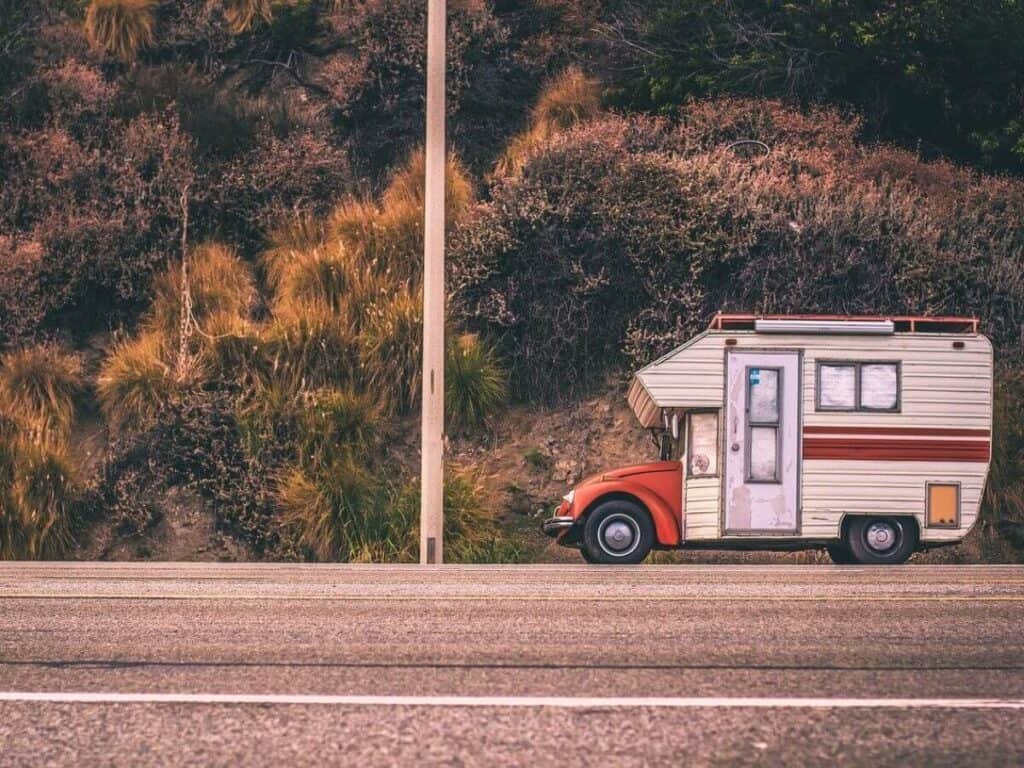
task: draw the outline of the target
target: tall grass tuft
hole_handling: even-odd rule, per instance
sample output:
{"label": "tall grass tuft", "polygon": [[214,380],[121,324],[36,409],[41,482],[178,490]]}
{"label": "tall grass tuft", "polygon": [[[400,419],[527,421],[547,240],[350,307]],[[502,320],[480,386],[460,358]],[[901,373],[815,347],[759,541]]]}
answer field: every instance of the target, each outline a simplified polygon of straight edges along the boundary
{"label": "tall grass tuft", "polygon": [[[210,316],[226,313],[242,319],[249,316],[257,296],[255,282],[250,267],[238,255],[234,249],[219,243],[212,242],[197,246],[189,260],[190,291],[194,316],[201,328]],[[181,309],[181,266],[177,263],[158,277],[154,284],[154,300],[147,326],[162,332],[169,338],[176,338],[179,330]]]}
{"label": "tall grass tuft", "polygon": [[224,0],[224,7],[225,17],[231,30],[235,34],[240,34],[250,29],[259,21],[270,22],[272,18],[271,0]]}
{"label": "tall grass tuft", "polygon": [[112,54],[127,63],[134,63],[140,50],[152,44],[155,19],[156,0],[91,0],[85,14],[85,33],[90,44],[96,49]]}
{"label": "tall grass tuft", "polygon": [[365,272],[352,252],[341,244],[331,244],[296,253],[287,265],[283,266],[278,274],[275,297],[275,306],[287,309],[288,305],[316,303],[329,307],[332,311],[343,312],[359,304],[362,294]]}
{"label": "tall grass tuft", "polygon": [[402,531],[396,531],[369,472],[353,458],[347,456],[315,471],[293,467],[286,473],[277,490],[276,501],[285,529],[290,532],[299,546],[321,561],[361,561],[391,558],[399,551],[404,537]]}
{"label": "tall grass tuft", "polygon": [[62,445],[69,435],[75,419],[77,403],[82,394],[84,386],[80,360],[72,354],[50,345],[41,345],[10,352],[0,360],[0,406],[18,426],[29,440],[48,445]]}
{"label": "tall grass tuft", "polygon": [[517,175],[537,148],[553,136],[599,115],[601,111],[600,81],[587,76],[577,66],[571,66],[553,79],[544,87],[532,112],[528,129],[512,139],[496,166],[495,176],[502,177]]}
{"label": "tall grass tuft", "polygon": [[136,338],[122,341],[115,345],[104,361],[97,379],[97,392],[102,410],[109,424],[117,431],[143,428],[153,422],[158,412],[176,391],[172,368],[169,362],[170,352],[163,336],[150,330]]}
{"label": "tall grass tuft", "polygon": [[31,444],[20,444],[5,473],[0,466],[0,474],[6,474],[0,496],[0,559],[49,559],[61,556],[73,542],[76,506],[79,498],[74,465],[59,452],[43,446]]}
{"label": "tall grass tuft", "polygon": [[[516,544],[506,535],[493,515],[488,502],[489,497],[477,474],[469,471],[446,471],[443,502],[444,514],[445,562],[516,562],[521,554]],[[408,483],[399,490],[390,503],[395,519],[408,528],[410,539],[409,548],[415,552],[419,537],[418,527],[420,496],[418,483]]]}
{"label": "tall grass tuft", "polygon": [[358,340],[349,320],[321,302],[291,302],[275,308],[274,320],[264,335],[271,376],[278,384],[293,392],[346,385],[354,379]]}
{"label": "tall grass tuft", "polygon": [[288,216],[279,221],[276,226],[270,229],[267,234],[267,246],[259,258],[269,286],[276,289],[282,273],[291,261],[301,254],[321,246],[325,242],[326,234],[324,223],[317,216],[296,213]]}
{"label": "tall grass tuft", "polygon": [[298,432],[297,451],[300,463],[305,466],[321,466],[340,460],[347,451],[359,455],[371,453],[382,430],[380,408],[374,399],[368,395],[351,389],[339,390],[317,390],[306,395]]}
{"label": "tall grass tuft", "polygon": [[[364,266],[394,282],[418,280],[420,259],[423,245],[424,189],[425,158],[422,150],[417,150],[410,157],[407,163],[396,172],[382,196],[380,204],[351,197],[344,199],[329,216],[326,226],[328,240],[341,242]],[[456,223],[468,210],[476,198],[468,172],[457,158],[449,157],[447,167],[446,204],[448,223]]]}
{"label": "tall grass tuft", "polygon": [[445,378],[446,408],[449,426],[455,429],[467,429],[481,426],[494,411],[507,402],[509,390],[507,373],[500,364],[493,348],[486,344],[475,334],[462,334],[452,340],[447,348]]}
{"label": "tall grass tuft", "polygon": [[[382,197],[383,209],[415,209],[421,217],[425,203],[425,154],[422,148],[414,150],[408,160],[393,176]],[[449,223],[454,223],[475,203],[475,193],[470,175],[456,155],[449,154],[446,163],[446,180],[445,199],[447,219]]]}
{"label": "tall grass tuft", "polygon": [[374,303],[368,308],[359,337],[359,358],[366,387],[379,396],[387,413],[391,414],[408,412],[416,402],[421,382],[422,306],[418,296],[407,284],[393,294]]}
{"label": "tall grass tuft", "polygon": [[372,201],[350,196],[342,199],[334,208],[327,218],[325,225],[325,233],[328,240],[340,242],[346,247],[364,254],[373,252],[372,242],[377,233],[379,209]]}
{"label": "tall grass tuft", "polygon": [[266,344],[260,332],[260,328],[249,321],[228,313],[219,313],[206,318],[203,329],[206,335],[200,336],[200,364],[204,376],[214,381],[233,384],[245,391],[263,385],[268,381],[271,373],[271,364],[267,352]]}

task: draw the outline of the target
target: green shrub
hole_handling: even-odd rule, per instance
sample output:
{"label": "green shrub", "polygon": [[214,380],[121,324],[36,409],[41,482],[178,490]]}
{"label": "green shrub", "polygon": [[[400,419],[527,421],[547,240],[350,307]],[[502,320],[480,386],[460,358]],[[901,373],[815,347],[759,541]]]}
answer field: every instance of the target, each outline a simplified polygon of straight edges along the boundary
{"label": "green shrub", "polygon": [[157,332],[147,332],[136,338],[117,342],[104,361],[97,378],[97,392],[102,410],[109,424],[117,431],[141,429],[152,423],[159,411],[169,400],[177,389],[170,360],[171,354],[163,337]]}
{"label": "green shrub", "polygon": [[236,419],[237,400],[230,393],[192,388],[180,390],[157,410],[144,427],[118,437],[112,444],[99,491],[105,513],[127,535],[143,533],[159,519],[159,509],[152,501],[170,488],[182,488],[198,495],[212,512],[217,530],[231,535],[248,545],[256,556],[287,556],[287,549],[283,549],[271,503],[270,477],[266,466],[252,459],[243,448],[243,436]]}
{"label": "green shrub", "polygon": [[546,470],[550,469],[553,463],[551,457],[537,448],[532,448],[522,455],[525,462],[532,468],[540,470]]}
{"label": "green shrub", "polygon": [[91,0],[86,12],[85,23],[86,36],[93,47],[114,55],[128,63],[134,62],[140,50],[152,44],[156,0]]}
{"label": "green shrub", "polygon": [[448,343],[445,375],[446,409],[450,428],[467,429],[483,425],[491,414],[507,401],[508,392],[507,374],[498,362],[495,352],[475,334],[461,334]]}
{"label": "green shrub", "polygon": [[422,305],[419,297],[410,287],[403,287],[397,292],[373,304],[368,308],[359,337],[359,359],[367,389],[379,395],[386,412],[393,414],[408,412],[420,396],[422,332]]}
{"label": "green shrub", "polygon": [[604,57],[613,76],[614,105],[668,114],[695,98],[733,94],[850,105],[864,113],[870,138],[894,138],[919,152],[981,162],[996,168],[1021,170],[1024,160],[1019,95],[1024,84],[1024,59],[1019,42],[1024,32],[1024,16],[1016,3],[952,0],[884,6],[876,3],[840,2],[768,3],[758,0],[711,2],[700,0],[632,0],[611,20]]}
{"label": "green shrub", "polygon": [[382,431],[381,415],[377,404],[370,396],[350,390],[320,390],[308,393],[305,397],[297,444],[298,459],[303,466],[321,466],[339,460],[346,452],[357,455],[371,454]]}
{"label": "green shrub", "polygon": [[80,361],[73,355],[56,347],[44,345],[26,348],[11,352],[0,358],[0,409],[5,410],[31,441],[51,445],[62,445],[69,435],[75,418],[77,405],[83,393],[84,385]]}

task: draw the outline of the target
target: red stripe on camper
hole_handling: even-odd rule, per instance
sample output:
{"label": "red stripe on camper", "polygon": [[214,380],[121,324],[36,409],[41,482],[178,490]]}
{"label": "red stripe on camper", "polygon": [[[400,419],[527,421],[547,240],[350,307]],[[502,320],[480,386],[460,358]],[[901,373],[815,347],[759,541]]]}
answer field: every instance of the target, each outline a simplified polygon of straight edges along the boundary
{"label": "red stripe on camper", "polygon": [[989,460],[990,444],[988,440],[917,439],[905,439],[857,437],[805,437],[803,441],[803,459],[898,461],[952,461],[985,462]]}
{"label": "red stripe on camper", "polygon": [[915,427],[881,427],[859,426],[820,426],[808,425],[803,428],[804,435],[832,435],[915,436],[944,437],[974,437],[989,438],[990,434],[988,429],[943,428]]}

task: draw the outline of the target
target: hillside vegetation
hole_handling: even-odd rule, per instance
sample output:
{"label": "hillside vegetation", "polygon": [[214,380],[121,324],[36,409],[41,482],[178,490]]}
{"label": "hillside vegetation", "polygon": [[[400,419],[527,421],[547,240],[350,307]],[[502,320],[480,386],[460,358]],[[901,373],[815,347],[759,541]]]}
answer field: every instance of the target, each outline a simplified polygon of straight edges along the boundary
{"label": "hillside vegetation", "polygon": [[[420,384],[424,3],[411,0],[67,0],[0,2],[0,558],[72,556],[100,530],[142,555],[174,504],[185,502],[249,557],[370,561],[415,559],[418,539],[414,433]],[[996,3],[983,14],[958,3],[707,3],[460,0],[449,4],[449,310],[446,373],[449,433],[454,441],[447,493],[448,556],[456,560],[516,560],[536,555],[527,516],[587,466],[542,427],[579,430],[579,444],[616,459],[643,441],[630,423],[580,417],[618,391],[629,372],[701,330],[715,311],[976,314],[996,346],[998,369],[994,459],[981,530],[987,557],[1018,557],[1024,538],[1024,184],[1018,177],[1023,64],[1009,39],[1023,26],[1016,5]],[[952,67],[953,56],[981,64],[1006,53],[998,71]],[[515,424],[538,442],[528,447],[510,433]]]}

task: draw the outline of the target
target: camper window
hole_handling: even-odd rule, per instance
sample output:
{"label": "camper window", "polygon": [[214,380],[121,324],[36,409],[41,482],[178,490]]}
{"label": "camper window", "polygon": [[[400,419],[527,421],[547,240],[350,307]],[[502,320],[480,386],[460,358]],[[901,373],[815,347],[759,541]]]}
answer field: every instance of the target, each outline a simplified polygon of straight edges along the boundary
{"label": "camper window", "polygon": [[854,410],[856,406],[856,364],[819,364],[818,373],[818,406],[820,410]]}
{"label": "camper window", "polygon": [[779,483],[779,451],[780,419],[779,396],[781,389],[781,368],[747,367],[747,374],[747,482]]}
{"label": "camper window", "polygon": [[898,411],[900,406],[900,362],[844,362],[819,362],[817,368],[816,406],[818,411]]}
{"label": "camper window", "polygon": [[892,363],[865,363],[860,366],[860,407],[865,410],[878,410],[893,411],[898,407],[899,390],[898,385],[898,364]]}
{"label": "camper window", "polygon": [[687,435],[689,441],[687,453],[688,477],[712,477],[718,475],[718,412],[695,412],[690,414]]}

